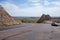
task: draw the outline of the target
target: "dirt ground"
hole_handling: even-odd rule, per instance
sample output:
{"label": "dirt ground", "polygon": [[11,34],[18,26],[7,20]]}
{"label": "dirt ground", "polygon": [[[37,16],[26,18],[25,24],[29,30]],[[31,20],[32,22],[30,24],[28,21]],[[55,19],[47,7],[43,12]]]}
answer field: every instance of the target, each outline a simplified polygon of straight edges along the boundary
{"label": "dirt ground", "polygon": [[55,26],[51,26],[51,24],[44,24],[40,23],[42,24],[38,23],[40,24],[36,23],[23,23],[23,24],[12,26],[4,27],[6,28],[1,27],[0,30],[1,28],[0,33],[0,40],[60,40],[60,26],[54,27]]}

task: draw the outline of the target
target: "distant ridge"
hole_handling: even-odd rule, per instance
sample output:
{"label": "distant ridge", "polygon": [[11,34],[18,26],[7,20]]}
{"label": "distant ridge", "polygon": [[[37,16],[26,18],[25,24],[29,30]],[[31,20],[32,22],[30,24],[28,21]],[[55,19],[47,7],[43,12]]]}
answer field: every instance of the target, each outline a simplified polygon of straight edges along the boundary
{"label": "distant ridge", "polygon": [[0,4],[0,25],[10,25],[22,23],[20,22],[22,21],[18,21],[11,17],[4,9]]}

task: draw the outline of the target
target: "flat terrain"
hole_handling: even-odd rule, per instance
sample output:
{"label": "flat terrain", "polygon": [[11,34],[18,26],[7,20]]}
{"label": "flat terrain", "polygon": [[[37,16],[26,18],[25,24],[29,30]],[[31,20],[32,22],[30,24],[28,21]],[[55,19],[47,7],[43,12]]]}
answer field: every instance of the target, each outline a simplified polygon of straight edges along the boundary
{"label": "flat terrain", "polygon": [[[14,26],[7,26],[7,27],[5,27],[4,26],[0,28],[0,40],[60,40],[60,26],[54,27],[54,26],[51,26],[51,24],[23,23],[19,25],[14,25]],[[3,27],[4,27],[4,28]]]}

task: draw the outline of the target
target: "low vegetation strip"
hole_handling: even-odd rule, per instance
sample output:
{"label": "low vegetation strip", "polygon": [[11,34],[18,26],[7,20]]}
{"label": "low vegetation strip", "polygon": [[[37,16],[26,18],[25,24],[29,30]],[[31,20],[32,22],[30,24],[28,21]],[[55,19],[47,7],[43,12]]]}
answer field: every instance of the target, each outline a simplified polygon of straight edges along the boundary
{"label": "low vegetation strip", "polygon": [[39,17],[13,17],[16,19],[20,20],[24,23],[36,23],[38,21]]}

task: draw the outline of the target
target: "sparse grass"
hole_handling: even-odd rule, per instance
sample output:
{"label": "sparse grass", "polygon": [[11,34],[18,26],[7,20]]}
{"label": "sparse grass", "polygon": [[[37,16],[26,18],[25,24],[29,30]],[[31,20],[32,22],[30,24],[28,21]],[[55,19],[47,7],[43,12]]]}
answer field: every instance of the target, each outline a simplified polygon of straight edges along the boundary
{"label": "sparse grass", "polygon": [[24,23],[36,23],[37,22],[39,18],[37,17],[38,18],[34,17],[25,17],[21,18],[14,18],[20,20]]}
{"label": "sparse grass", "polygon": [[8,26],[8,24],[1,23],[0,26]]}
{"label": "sparse grass", "polygon": [[[39,19],[41,17],[19,17],[21,18],[18,17],[16,18],[14,18],[20,20],[24,23],[36,23]],[[60,18],[52,18],[52,21],[57,21],[55,22],[60,23]]]}
{"label": "sparse grass", "polygon": [[[18,18],[14,18],[19,20],[23,22],[21,23],[36,23],[39,19],[39,17],[21,17],[23,18],[16,17]],[[60,23],[60,18],[52,18],[52,21],[57,21],[55,22]],[[8,24],[1,24],[0,22],[0,26],[12,26]],[[14,25],[19,25],[17,24],[11,24]]]}
{"label": "sparse grass", "polygon": [[1,24],[0,25],[1,26],[6,26],[7,27],[8,26],[17,25],[19,24],[9,24],[3,23]]}

